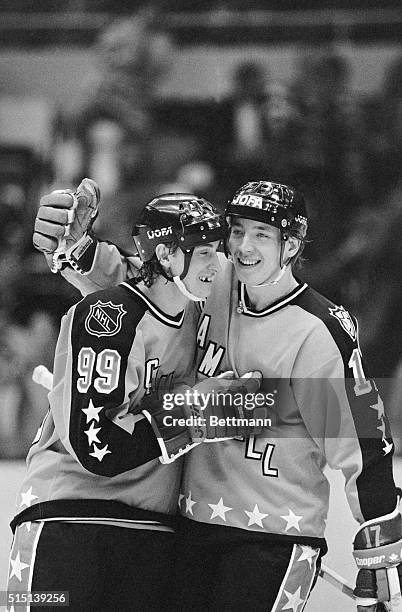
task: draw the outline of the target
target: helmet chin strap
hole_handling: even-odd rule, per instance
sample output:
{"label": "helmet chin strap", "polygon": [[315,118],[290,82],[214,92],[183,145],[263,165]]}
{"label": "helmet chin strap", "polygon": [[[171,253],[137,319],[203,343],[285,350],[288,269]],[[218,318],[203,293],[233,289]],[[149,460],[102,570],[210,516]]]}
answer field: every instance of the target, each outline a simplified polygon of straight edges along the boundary
{"label": "helmet chin strap", "polygon": [[194,247],[185,251],[184,252],[184,268],[182,273],[178,276],[173,276],[173,281],[183,295],[188,299],[194,302],[200,302],[206,299],[205,298],[201,298],[195,295],[188,290],[184,283],[184,279],[187,275],[190,265],[192,257],[194,251]]}
{"label": "helmet chin strap", "polygon": [[281,268],[279,273],[275,279],[274,280],[263,283],[261,283],[257,285],[250,285],[245,283],[247,287],[248,286],[249,286],[253,288],[265,287],[266,286],[275,285],[279,283],[285,272],[288,264],[284,264]]}
{"label": "helmet chin strap", "polygon": [[179,276],[173,276],[173,281],[183,295],[188,299],[195,302],[200,302],[204,300],[206,299],[201,297],[196,296],[189,291],[186,287],[184,283]]}

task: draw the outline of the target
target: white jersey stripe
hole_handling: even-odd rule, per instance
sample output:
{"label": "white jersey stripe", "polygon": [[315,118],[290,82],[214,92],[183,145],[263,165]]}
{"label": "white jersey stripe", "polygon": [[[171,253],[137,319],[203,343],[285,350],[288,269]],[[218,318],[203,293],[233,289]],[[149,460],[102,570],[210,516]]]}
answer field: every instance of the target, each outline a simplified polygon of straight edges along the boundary
{"label": "white jersey stripe", "polygon": [[174,528],[162,524],[156,521],[123,519],[120,520],[116,518],[102,517],[53,517],[51,518],[41,519],[42,522],[64,522],[84,524],[102,524],[110,526],[115,526],[127,528],[153,530],[165,531],[174,533]]}
{"label": "white jersey stripe", "polygon": [[277,597],[271,610],[271,612],[276,612],[279,610],[278,607],[280,601],[288,578],[292,569],[295,559],[297,547],[294,543],[290,559],[284,578],[278,591]]}
{"label": "white jersey stripe", "polygon": [[[27,589],[28,593],[32,591],[32,582],[35,563],[37,547],[38,545],[39,539],[43,529],[44,523],[41,521],[39,525],[37,533],[36,533],[32,548],[31,564],[30,565],[28,582]],[[30,603],[28,601],[27,610],[29,612],[31,608]]]}
{"label": "white jersey stripe", "polygon": [[313,586],[314,580],[316,576],[317,566],[317,560],[319,556],[318,553],[317,555],[312,562],[312,573],[310,583],[307,591],[305,597],[305,601],[300,611],[301,612],[304,610],[306,605]]}
{"label": "white jersey stripe", "polygon": [[296,297],[302,293],[308,286],[306,283],[303,284],[282,300],[275,304],[269,307],[262,311],[256,312],[247,308],[245,301],[245,289],[246,285],[244,283],[240,283],[240,290],[241,300],[243,307],[243,313],[255,317],[261,317],[276,311],[284,306],[291,301]]}
{"label": "white jersey stripe", "polygon": [[180,328],[182,324],[184,319],[185,311],[182,311],[180,318],[171,316],[168,315],[158,308],[137,288],[125,282],[120,284],[134,293],[145,302],[148,307],[158,319],[167,324],[174,327]]}

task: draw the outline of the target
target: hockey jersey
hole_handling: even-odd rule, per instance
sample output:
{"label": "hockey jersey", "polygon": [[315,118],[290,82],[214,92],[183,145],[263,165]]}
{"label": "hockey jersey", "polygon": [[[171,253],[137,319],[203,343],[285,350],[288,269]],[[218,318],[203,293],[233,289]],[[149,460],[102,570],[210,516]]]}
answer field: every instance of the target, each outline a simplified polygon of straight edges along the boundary
{"label": "hockey jersey", "polygon": [[27,458],[28,472],[18,497],[16,523],[38,519],[111,521],[115,524],[149,526],[168,522],[168,515],[175,515],[182,465],[180,460],[164,466],[159,462],[160,449],[151,427],[137,408],[144,395],[157,395],[172,388],[175,382],[188,381],[193,366],[196,314],[192,306],[174,316],[164,313],[141,292],[132,280],[110,289],[93,293],[71,308],[63,319],[55,356],[53,389],[49,395],[50,410],[38,432]]}
{"label": "hockey jersey", "polygon": [[99,290],[117,285],[122,282],[137,276],[138,270],[142,264],[141,260],[136,256],[127,256],[122,254],[115,245],[104,242],[99,242],[93,236],[92,243],[81,257],[75,263],[74,267],[67,265],[61,270],[61,274],[67,281],[78,289],[83,296]]}
{"label": "hockey jersey", "polygon": [[258,313],[248,306],[245,286],[236,279],[232,265],[227,261],[201,316],[197,338],[197,374],[201,379],[232,369],[238,377],[254,369],[263,373],[261,390],[269,400],[264,408],[272,423],[259,434],[249,438],[199,446],[186,456],[180,504],[182,514],[190,519],[204,523],[228,526],[308,543],[323,538],[329,498],[329,484],[323,470],[326,464],[343,471],[347,498],[354,517],[360,522],[394,511],[396,496],[391,463],[393,445],[382,401],[374,381],[368,379],[358,342],[356,321],[343,307],[333,304],[302,282],[288,295]]}

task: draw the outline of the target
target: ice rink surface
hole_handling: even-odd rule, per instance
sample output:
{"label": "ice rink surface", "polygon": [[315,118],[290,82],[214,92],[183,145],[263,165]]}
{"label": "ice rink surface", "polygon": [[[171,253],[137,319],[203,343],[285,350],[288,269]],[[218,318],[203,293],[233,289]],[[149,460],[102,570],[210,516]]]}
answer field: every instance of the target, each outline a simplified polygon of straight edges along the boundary
{"label": "ice rink surface", "polygon": [[[330,509],[327,527],[327,537],[329,552],[324,558],[324,563],[353,584],[356,573],[356,569],[351,554],[353,537],[358,525],[353,519],[347,505],[343,488],[343,478],[341,473],[328,470],[327,475],[331,483],[331,494]],[[25,462],[0,461],[0,489],[2,493],[2,500],[0,506],[0,590],[5,589],[8,567],[8,553],[11,542],[11,532],[8,524],[13,515],[16,496],[25,471]],[[356,608],[352,600],[348,599],[344,594],[337,591],[334,587],[319,579],[304,612],[355,612]],[[402,485],[402,458],[396,457],[394,463],[395,480],[397,484]]]}

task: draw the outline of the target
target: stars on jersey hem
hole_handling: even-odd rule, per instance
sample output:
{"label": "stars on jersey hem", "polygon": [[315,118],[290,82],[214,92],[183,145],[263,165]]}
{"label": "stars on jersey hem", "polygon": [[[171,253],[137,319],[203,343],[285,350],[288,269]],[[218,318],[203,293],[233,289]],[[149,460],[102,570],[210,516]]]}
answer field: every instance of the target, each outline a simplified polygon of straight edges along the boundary
{"label": "stars on jersey hem", "polygon": [[124,282],[120,284],[132,292],[144,302],[148,309],[158,320],[164,324],[177,328],[181,327],[184,319],[185,311],[180,311],[177,315],[173,316],[168,314],[164,312],[160,309],[136,287],[127,282]]}
{"label": "stars on jersey hem", "polygon": [[[232,521],[227,521],[227,513],[234,512],[242,517],[242,523],[244,520],[244,528],[248,528],[254,525],[265,531],[266,527],[263,522],[267,517],[272,516],[260,509],[256,502],[252,510],[246,509],[233,508],[227,505],[222,496],[217,503],[211,503],[204,501],[194,500],[192,497],[192,492],[188,490],[188,495],[180,493],[178,499],[178,505],[184,514],[190,515],[194,518],[194,512],[193,508],[197,503],[199,512],[197,514],[201,514],[207,505],[211,510],[208,520],[214,523],[217,518],[229,524]],[[288,515],[280,515],[280,518],[284,520],[285,524],[281,531],[285,534],[292,529],[301,533],[299,522],[304,518],[302,515],[297,515],[288,507]],[[314,550],[310,555],[310,547],[302,547],[302,553],[299,560],[302,561],[307,560],[311,568],[311,561],[315,556]],[[185,501],[185,509],[183,503]]]}
{"label": "stars on jersey hem", "polygon": [[257,504],[255,504],[253,511],[250,511],[244,510],[245,514],[249,517],[248,526],[247,524],[248,527],[254,524],[258,525],[259,527],[263,528],[262,520],[270,515],[260,512],[260,511]]}
{"label": "stars on jersey hem", "polygon": [[193,506],[198,502],[192,500],[191,497],[191,491],[189,491],[189,493],[188,497],[185,498],[186,506],[186,513],[193,515],[193,509],[192,511]]}
{"label": "stars on jersey hem", "polygon": [[281,518],[287,522],[285,529],[286,532],[291,529],[294,528],[298,531],[300,532],[299,522],[304,517],[302,516],[295,515],[291,509],[288,509],[288,515],[281,515]]}
{"label": "stars on jersey hem", "polygon": [[212,520],[219,517],[220,518],[226,522],[226,513],[234,509],[232,508],[224,505],[222,496],[217,503],[218,504],[208,504],[212,511],[211,515],[210,520]]}

